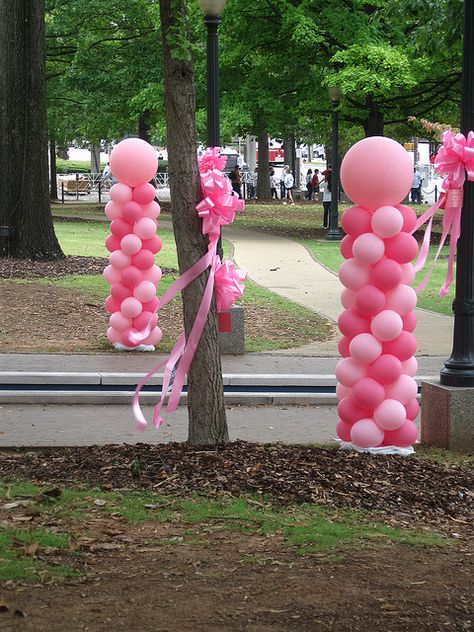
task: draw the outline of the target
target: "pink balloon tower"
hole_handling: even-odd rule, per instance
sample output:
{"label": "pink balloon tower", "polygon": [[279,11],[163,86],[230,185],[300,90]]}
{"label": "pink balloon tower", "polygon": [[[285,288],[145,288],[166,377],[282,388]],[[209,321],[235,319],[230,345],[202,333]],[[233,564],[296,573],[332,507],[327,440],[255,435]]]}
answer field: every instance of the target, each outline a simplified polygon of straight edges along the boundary
{"label": "pink balloon tower", "polygon": [[[155,254],[161,250],[162,242],[156,234],[158,224],[156,220],[160,213],[160,206],[154,201],[155,189],[149,182],[156,174],[158,161],[155,151],[147,142],[136,138],[130,138],[119,143],[111,152],[110,163],[111,171],[118,182],[110,188],[110,200],[105,208],[106,215],[111,220],[110,229],[111,233],[106,240],[110,263],[102,273],[111,286],[110,293],[105,302],[105,306],[110,316],[110,326],[107,332],[108,339],[117,349],[128,350],[135,349],[152,350],[162,337],[161,331],[156,325],[158,317],[155,312],[159,302],[156,296],[157,285],[162,275],[161,269],[155,265]],[[139,345],[129,337],[143,330],[154,320],[150,335]]]}
{"label": "pink balloon tower", "polygon": [[414,376],[417,371],[414,310],[417,300],[415,291],[410,285],[414,277],[412,261],[417,256],[417,242],[412,234],[417,217],[412,209],[400,204],[410,190],[413,174],[413,165],[405,149],[391,138],[369,137],[355,144],[347,153],[341,165],[341,181],[344,191],[356,205],[346,210],[342,217],[342,226],[346,234],[341,243],[341,251],[345,259],[340,268],[340,280],[345,287],[340,298],[344,309],[337,322],[343,338],[339,341],[339,351],[342,357],[336,368],[338,405],[337,433],[340,439],[358,448],[373,448],[391,446],[407,448],[417,440],[417,429],[413,421],[418,414],[417,385]]}

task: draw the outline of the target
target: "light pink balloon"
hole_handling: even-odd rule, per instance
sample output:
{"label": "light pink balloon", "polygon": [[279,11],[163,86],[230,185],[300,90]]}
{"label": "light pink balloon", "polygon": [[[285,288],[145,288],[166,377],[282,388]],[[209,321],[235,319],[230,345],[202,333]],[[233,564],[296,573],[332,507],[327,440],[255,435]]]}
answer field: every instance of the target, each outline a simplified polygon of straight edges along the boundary
{"label": "light pink balloon", "polygon": [[399,401],[392,399],[386,399],[374,410],[374,419],[379,426],[385,430],[395,430],[401,427],[406,422],[406,411],[404,405]]}
{"label": "light pink balloon", "polygon": [[343,285],[349,289],[357,290],[367,284],[369,279],[369,266],[360,263],[354,258],[343,262],[339,270],[339,276]]}
{"label": "light pink balloon", "polygon": [[142,214],[144,217],[148,217],[154,219],[156,219],[160,214],[160,207],[158,203],[154,201],[149,204],[143,207],[142,208]]}
{"label": "light pink balloon", "polygon": [[341,400],[350,396],[352,392],[352,389],[340,383],[339,382],[336,386],[336,395],[340,401]]}
{"label": "light pink balloon", "polygon": [[144,344],[155,345],[159,343],[162,339],[163,335],[161,330],[159,327],[155,327],[151,332],[149,336],[145,339]]}
{"label": "light pink balloon", "polygon": [[413,166],[412,161],[405,149],[397,142],[389,138],[378,136],[372,136],[359,141],[349,149],[342,162],[340,171],[342,187],[351,200],[358,204],[374,209],[387,205],[397,204],[401,202],[410,190],[413,177]]}
{"label": "light pink balloon", "polygon": [[111,220],[117,219],[121,217],[122,209],[120,205],[115,202],[111,200],[106,204],[105,209],[105,213],[107,217]]}
{"label": "light pink balloon", "polygon": [[376,263],[383,257],[385,249],[384,241],[373,233],[366,233],[357,237],[354,242],[352,249],[354,257],[357,261],[368,265]]}
{"label": "light pink balloon", "polygon": [[131,264],[131,257],[127,255],[121,250],[118,250],[111,253],[109,259],[111,265],[116,268],[121,269],[125,268]]}
{"label": "light pink balloon", "polygon": [[418,435],[418,429],[412,421],[408,420],[399,429],[392,431],[386,431],[385,434],[383,445],[392,445],[400,447],[408,447],[412,445],[417,441]]}
{"label": "light pink balloon", "polygon": [[355,306],[357,310],[366,316],[374,316],[385,308],[385,293],[378,288],[372,285],[367,285],[361,288],[360,288],[356,295]]}
{"label": "light pink balloon", "polygon": [[395,339],[402,333],[403,323],[401,316],[396,312],[392,310],[383,310],[376,315],[372,320],[371,327],[371,331],[376,338],[381,341],[390,341]]}
{"label": "light pink balloon", "polygon": [[402,316],[406,315],[414,309],[417,303],[417,295],[414,289],[410,285],[401,284],[396,288],[387,293],[386,298],[386,308],[395,311]]}
{"label": "light pink balloon", "polygon": [[349,345],[350,354],[354,360],[363,363],[370,364],[380,356],[382,351],[382,345],[374,336],[368,333],[361,333],[353,338]]}
{"label": "light pink balloon", "polygon": [[341,220],[341,224],[345,232],[349,235],[356,237],[360,235],[371,231],[371,221],[372,213],[368,209],[357,206],[355,206],[346,210],[343,214]]}
{"label": "light pink balloon", "polygon": [[406,263],[401,266],[402,270],[402,283],[409,285],[413,282],[413,280],[415,277],[415,270],[414,265],[410,263]]}
{"label": "light pink balloon", "polygon": [[136,187],[133,191],[133,200],[142,205],[148,205],[154,200],[156,193],[155,189],[152,184],[147,182]]}
{"label": "light pink balloon", "polygon": [[134,297],[130,296],[124,300],[121,305],[121,311],[124,316],[128,318],[136,318],[141,314],[142,310],[142,305],[141,301]]}
{"label": "light pink balloon", "polygon": [[113,344],[120,343],[122,339],[122,331],[117,330],[111,327],[109,327],[106,334],[109,341]]}
{"label": "light pink balloon", "polygon": [[366,368],[362,365],[351,358],[346,358],[339,361],[336,367],[335,372],[337,380],[344,386],[351,387],[357,382],[365,377],[366,373]]}
{"label": "light pink balloon", "polygon": [[413,377],[417,374],[418,370],[418,363],[416,357],[412,356],[411,358],[402,362],[402,367],[403,373],[409,376]]}
{"label": "light pink balloon", "polygon": [[160,267],[154,265],[150,268],[142,272],[142,279],[145,280],[150,281],[156,285],[158,284],[162,277],[162,271]]}
{"label": "light pink balloon", "polygon": [[417,384],[413,377],[402,374],[398,380],[392,384],[388,385],[386,389],[387,398],[391,399],[395,399],[399,401],[403,404],[407,404],[415,398],[416,398],[418,391]]}
{"label": "light pink balloon", "polygon": [[118,205],[122,205],[132,200],[132,189],[128,186],[122,182],[118,182],[111,187],[109,194],[110,199]]}
{"label": "light pink balloon", "polygon": [[353,308],[355,307],[357,294],[355,291],[345,288],[342,292],[340,298],[342,306],[346,309]]}
{"label": "light pink balloon", "polygon": [[122,212],[124,219],[130,222],[134,222],[140,219],[143,215],[142,208],[137,202],[131,201],[124,204]]}
{"label": "light pink balloon", "polygon": [[143,217],[136,221],[133,228],[133,232],[137,235],[142,239],[145,240],[149,239],[154,236],[157,228],[156,222],[152,218]]}
{"label": "light pink balloon", "polygon": [[401,231],[403,224],[403,217],[399,210],[392,206],[384,206],[377,209],[372,216],[371,225],[372,229],[377,235],[383,239],[393,237]]}
{"label": "light pink balloon", "polygon": [[132,256],[138,253],[142,248],[142,241],[137,235],[133,234],[128,234],[123,237],[121,241],[121,250],[127,255]]}
{"label": "light pink balloon", "polygon": [[112,314],[110,318],[110,323],[111,327],[119,331],[122,331],[131,326],[131,319],[127,317],[120,311],[119,311]]}
{"label": "light pink balloon", "polygon": [[370,283],[378,287],[384,291],[390,290],[396,287],[402,281],[402,270],[400,264],[395,261],[388,259],[384,259],[375,264],[370,273]]}
{"label": "light pink balloon", "polygon": [[112,285],[113,284],[120,281],[121,279],[121,274],[120,270],[111,265],[109,265],[104,269],[103,274],[103,276],[108,283]]}
{"label": "light pink balloon", "polygon": [[371,419],[363,419],[356,422],[351,428],[351,440],[354,445],[361,448],[366,448],[377,447],[382,443],[384,436],[384,431]]}
{"label": "light pink balloon", "polygon": [[385,388],[375,379],[366,377],[354,384],[352,396],[357,405],[363,408],[371,410],[377,407],[385,398]]}
{"label": "light pink balloon", "polygon": [[141,301],[144,302],[150,301],[156,294],[156,289],[155,284],[150,281],[142,281],[134,290],[134,296]]}
{"label": "light pink balloon", "polygon": [[336,432],[340,440],[348,443],[351,442],[351,425],[346,423],[340,419],[336,425]]}
{"label": "light pink balloon", "polygon": [[156,152],[150,144],[143,140],[138,138],[129,138],[122,141],[115,146],[110,156],[110,167],[113,174],[119,181],[134,187],[148,182],[155,176],[158,165],[158,160]]}

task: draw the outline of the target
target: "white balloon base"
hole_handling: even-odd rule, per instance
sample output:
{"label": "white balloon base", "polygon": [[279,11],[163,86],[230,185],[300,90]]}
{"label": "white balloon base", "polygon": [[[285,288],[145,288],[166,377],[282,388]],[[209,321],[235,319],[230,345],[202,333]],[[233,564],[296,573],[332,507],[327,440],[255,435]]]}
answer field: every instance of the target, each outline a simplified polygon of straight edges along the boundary
{"label": "white balloon base", "polygon": [[387,455],[409,456],[415,453],[413,446],[406,447],[392,446],[388,446],[368,448],[364,448],[357,446],[350,442],[340,441],[340,449],[352,450],[356,451],[360,453],[365,453]]}
{"label": "white balloon base", "polygon": [[133,347],[129,347],[121,343],[114,343],[113,345],[115,349],[119,350],[120,351],[131,351],[150,352],[155,351],[155,346],[153,345],[149,345],[143,344]]}

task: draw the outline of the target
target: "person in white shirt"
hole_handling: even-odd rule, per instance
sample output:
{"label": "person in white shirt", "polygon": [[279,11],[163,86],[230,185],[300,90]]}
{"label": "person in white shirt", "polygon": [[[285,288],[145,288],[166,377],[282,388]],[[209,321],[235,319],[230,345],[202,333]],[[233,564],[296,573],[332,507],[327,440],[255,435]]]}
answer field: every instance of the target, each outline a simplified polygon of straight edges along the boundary
{"label": "person in white shirt", "polygon": [[[293,197],[292,192],[294,185],[294,178],[288,166],[286,166],[284,172],[284,183],[286,191],[287,197],[291,202],[291,205],[295,205]],[[282,203],[286,204],[286,200]]]}
{"label": "person in white shirt", "polygon": [[276,180],[275,173],[273,169],[270,169],[269,173],[270,181],[270,186],[272,199],[278,199],[278,197],[276,185]]}
{"label": "person in white shirt", "polygon": [[328,228],[329,224],[329,218],[332,198],[331,193],[331,182],[332,176],[331,171],[332,170],[328,169],[323,172],[324,179],[321,184],[323,192],[323,203],[324,213],[323,224],[324,228]]}

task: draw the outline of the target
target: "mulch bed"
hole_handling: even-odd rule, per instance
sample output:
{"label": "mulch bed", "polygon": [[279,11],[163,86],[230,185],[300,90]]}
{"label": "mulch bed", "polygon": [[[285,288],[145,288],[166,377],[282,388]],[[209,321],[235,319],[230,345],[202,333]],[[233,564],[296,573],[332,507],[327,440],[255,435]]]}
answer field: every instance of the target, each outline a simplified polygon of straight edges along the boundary
{"label": "mulch bed", "polygon": [[470,467],[435,463],[420,459],[391,456],[377,457],[338,450],[304,446],[264,445],[239,441],[215,448],[193,448],[185,444],[150,445],[146,444],[98,447],[56,448],[41,452],[0,453],[0,471],[3,479],[20,478],[47,484],[71,486],[80,484],[116,488],[146,489],[183,495],[203,492],[209,495],[225,492],[234,495],[246,493],[268,496],[281,504],[311,502],[332,506],[381,512],[379,518],[396,525],[437,529],[446,533],[460,533],[472,537],[474,498],[474,469]]}

